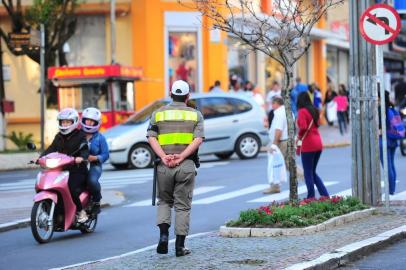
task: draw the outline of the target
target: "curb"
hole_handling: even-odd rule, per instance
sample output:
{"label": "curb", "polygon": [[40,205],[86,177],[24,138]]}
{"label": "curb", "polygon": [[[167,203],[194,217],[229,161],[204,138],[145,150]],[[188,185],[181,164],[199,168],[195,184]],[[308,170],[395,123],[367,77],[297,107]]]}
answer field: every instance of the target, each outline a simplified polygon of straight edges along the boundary
{"label": "curb", "polygon": [[353,212],[343,215],[332,218],[322,223],[302,228],[245,228],[233,227],[221,226],[219,232],[220,236],[233,238],[254,237],[264,237],[287,236],[295,236],[313,234],[319,231],[323,231],[334,227],[340,225],[347,223],[370,216],[376,211],[376,208],[371,208],[367,209]]}
{"label": "curb", "polygon": [[368,255],[374,252],[398,241],[406,238],[406,225],[405,225],[380,234],[374,237],[350,244],[341,248],[335,250],[329,253],[325,253],[315,260],[296,264],[285,268],[285,270],[314,270],[335,269],[341,266],[345,266],[349,262],[359,259],[360,257]]}
{"label": "curb", "polygon": [[[23,219],[10,222],[6,223],[0,224],[0,233],[9,231],[11,230],[24,228],[30,226],[30,218],[25,218],[27,219]],[[101,208],[107,208],[111,206],[109,203],[103,203],[105,204],[101,204]]]}

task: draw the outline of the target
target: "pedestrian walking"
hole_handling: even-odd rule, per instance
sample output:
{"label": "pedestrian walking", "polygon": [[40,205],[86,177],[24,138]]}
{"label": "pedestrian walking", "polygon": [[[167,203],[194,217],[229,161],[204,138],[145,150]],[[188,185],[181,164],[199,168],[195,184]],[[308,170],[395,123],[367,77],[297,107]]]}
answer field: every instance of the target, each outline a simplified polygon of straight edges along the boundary
{"label": "pedestrian walking", "polygon": [[[274,114],[273,120],[269,131],[269,135],[271,146],[268,151],[272,152],[275,151],[273,146],[278,147],[284,158],[285,166],[287,163],[287,154],[288,146],[287,148],[288,134],[288,129],[287,124],[286,113],[283,99],[279,96],[274,96],[272,100],[272,107]],[[280,193],[280,189],[281,179],[276,178],[268,176],[270,187],[262,192],[265,194]],[[271,161],[271,157],[268,157],[268,163]],[[269,168],[270,164],[268,164]]]}
{"label": "pedestrian walking", "polygon": [[[324,103],[325,109],[325,116],[329,126],[333,126],[336,119],[336,110],[337,112],[335,101],[334,103],[334,99],[337,95],[337,94],[334,90],[334,88],[330,85],[329,85],[326,92],[325,97]],[[332,109],[333,111],[333,113],[329,113]]]}
{"label": "pedestrian walking", "polygon": [[177,257],[190,254],[190,250],[185,247],[184,243],[189,231],[190,215],[196,171],[196,163],[198,162],[197,151],[204,138],[203,117],[200,112],[186,105],[189,98],[190,89],[188,84],[184,81],[179,80],[173,83],[170,94],[173,101],[168,105],[160,108],[152,114],[147,133],[148,140],[152,148],[161,161],[157,166],[158,205],[157,214],[157,225],[160,230],[160,235],[159,242],[157,246],[157,253],[162,254],[168,253],[168,248],[169,228],[171,225],[171,215],[173,206],[175,210],[175,231],[176,237],[175,248]]}
{"label": "pedestrian walking", "polygon": [[[344,84],[339,84],[339,92],[342,91],[344,92],[346,97],[347,97],[347,101],[349,101],[349,92]],[[349,106],[347,106],[347,110],[345,112],[345,119],[348,125],[349,123]]]}
{"label": "pedestrian walking", "polygon": [[341,135],[345,135],[343,134],[347,132],[347,122],[345,114],[348,109],[348,99],[345,91],[341,89],[340,88],[339,95],[334,98],[334,102],[336,102],[337,106],[337,115],[340,132]]}
{"label": "pedestrian walking", "polygon": [[315,198],[315,191],[314,186],[315,184],[321,196],[330,196],[321,178],[316,174],[317,165],[322,152],[322,142],[320,134],[318,130],[319,124],[319,112],[312,102],[307,92],[304,92],[299,94],[297,102],[298,113],[297,124],[299,130],[297,143],[297,152],[301,157],[304,170],[304,175],[308,193],[307,198]]}
{"label": "pedestrian walking", "polygon": [[272,122],[273,121],[274,113],[272,109],[272,101],[273,97],[277,96],[281,96],[281,89],[280,85],[277,81],[273,81],[272,86],[270,90],[267,94],[266,99],[266,103],[269,126]]}
{"label": "pedestrian walking", "polygon": [[214,84],[214,87],[210,89],[210,92],[215,93],[224,93],[224,91],[221,87],[221,82],[218,80],[216,80]]}
{"label": "pedestrian walking", "polygon": [[295,116],[297,116],[297,106],[296,108],[297,103],[298,95],[303,92],[307,92],[308,90],[308,86],[305,84],[301,83],[301,78],[299,77],[296,78],[296,83],[291,92],[291,109]]}
{"label": "pedestrian walking", "polygon": [[[395,110],[394,105],[390,101],[389,92],[385,90],[385,101],[386,119],[387,141],[387,149],[388,169],[389,191],[390,195],[394,195],[396,187],[396,181],[397,175],[395,165],[395,156],[396,150],[398,146],[398,139],[405,137],[405,128],[398,112]],[[381,119],[379,116],[379,142],[380,156],[381,164],[383,164],[383,155],[382,132],[382,126]],[[381,112],[381,108],[379,104],[378,110],[380,116]],[[380,95],[378,91],[378,95],[380,99]]]}

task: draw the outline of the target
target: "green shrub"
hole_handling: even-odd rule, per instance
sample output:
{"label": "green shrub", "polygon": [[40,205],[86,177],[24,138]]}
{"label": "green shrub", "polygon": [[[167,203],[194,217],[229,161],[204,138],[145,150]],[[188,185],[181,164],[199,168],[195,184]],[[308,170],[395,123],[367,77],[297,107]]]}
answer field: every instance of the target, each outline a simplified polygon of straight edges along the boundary
{"label": "green shrub", "polygon": [[4,136],[6,138],[13,142],[17,147],[20,150],[26,150],[26,147],[27,143],[32,142],[33,133],[25,134],[21,133],[23,132],[19,132],[17,136],[17,134],[14,130],[10,135]]}
{"label": "green shrub", "polygon": [[312,199],[305,199],[292,204],[288,202],[278,203],[273,203],[267,206],[263,206],[256,209],[250,209],[245,211],[241,211],[238,219],[234,221],[230,221],[225,225],[232,227],[303,227],[321,223],[333,217],[339,216],[354,211],[366,209],[369,207],[362,204],[357,198],[347,197],[346,198],[332,196],[334,197],[323,197],[318,200]]}

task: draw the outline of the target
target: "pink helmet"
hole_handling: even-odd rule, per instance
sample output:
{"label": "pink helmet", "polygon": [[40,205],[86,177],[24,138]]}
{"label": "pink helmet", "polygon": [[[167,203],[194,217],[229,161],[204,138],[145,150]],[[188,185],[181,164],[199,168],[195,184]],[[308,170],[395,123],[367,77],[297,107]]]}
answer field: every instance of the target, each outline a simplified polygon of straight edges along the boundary
{"label": "pink helmet", "polygon": [[[97,108],[89,107],[84,110],[82,114],[81,123],[82,130],[87,133],[94,133],[98,131],[101,125],[101,112]],[[89,119],[95,121],[96,124],[92,126],[89,126],[85,124],[86,119]]]}
{"label": "pink helmet", "polygon": [[[75,109],[71,108],[65,108],[60,111],[57,116],[58,124],[59,131],[64,135],[71,133],[74,129],[76,129],[79,123],[79,117],[78,113]],[[72,124],[68,126],[62,126],[61,121],[64,120],[68,120],[72,121]]]}

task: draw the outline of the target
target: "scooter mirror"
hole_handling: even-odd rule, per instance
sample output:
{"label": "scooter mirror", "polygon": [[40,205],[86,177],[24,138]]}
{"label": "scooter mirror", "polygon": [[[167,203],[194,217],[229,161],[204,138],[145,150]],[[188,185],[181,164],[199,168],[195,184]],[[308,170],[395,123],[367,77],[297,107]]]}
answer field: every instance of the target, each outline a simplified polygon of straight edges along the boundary
{"label": "scooter mirror", "polygon": [[26,149],[32,150],[36,150],[36,145],[34,143],[30,142],[28,143],[27,143],[26,147],[28,148]]}

